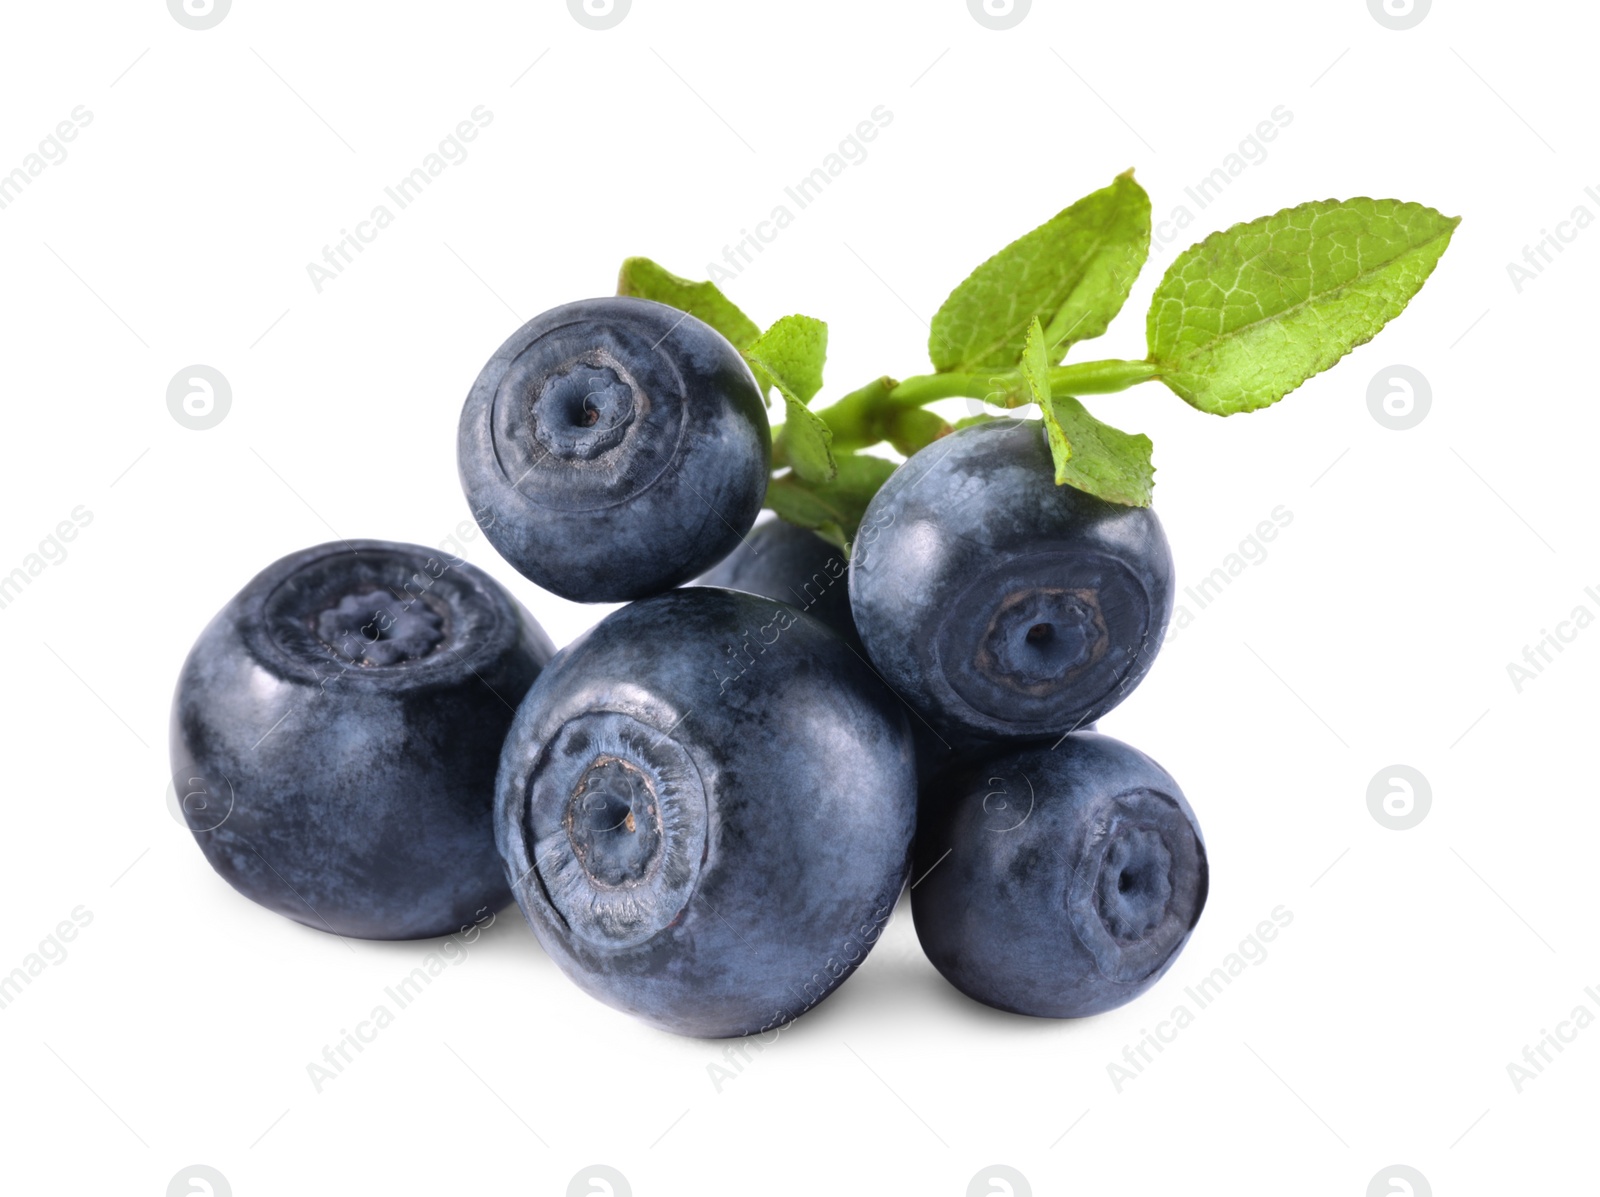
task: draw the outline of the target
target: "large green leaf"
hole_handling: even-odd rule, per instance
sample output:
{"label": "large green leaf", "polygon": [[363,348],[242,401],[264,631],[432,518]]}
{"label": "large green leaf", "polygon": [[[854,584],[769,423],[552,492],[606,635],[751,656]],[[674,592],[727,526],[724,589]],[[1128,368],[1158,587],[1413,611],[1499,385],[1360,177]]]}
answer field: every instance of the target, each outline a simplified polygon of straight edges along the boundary
{"label": "large green leaf", "polygon": [[718,331],[737,348],[744,350],[760,336],[759,326],[748,317],[711,282],[693,282],[675,275],[648,258],[630,257],[624,261],[619,272],[617,295],[636,297],[656,301],[689,313]]}
{"label": "large green leaf", "polygon": [[952,292],[931,321],[929,345],[931,360],[940,372],[967,372],[1016,366],[1030,323],[1037,318],[1045,329],[1050,362],[1059,363],[1073,343],[1102,335],[1122,306],[1148,254],[1151,223],[1149,198],[1129,171],[1107,187],[1086,196],[988,259]]}
{"label": "large green leaf", "polygon": [[1420,289],[1449,243],[1459,220],[1417,203],[1361,198],[1308,203],[1216,233],[1181,254],[1169,269],[1153,296],[1147,322],[1150,358],[1171,390],[1200,410],[1223,416],[1268,406],[1375,335]]}

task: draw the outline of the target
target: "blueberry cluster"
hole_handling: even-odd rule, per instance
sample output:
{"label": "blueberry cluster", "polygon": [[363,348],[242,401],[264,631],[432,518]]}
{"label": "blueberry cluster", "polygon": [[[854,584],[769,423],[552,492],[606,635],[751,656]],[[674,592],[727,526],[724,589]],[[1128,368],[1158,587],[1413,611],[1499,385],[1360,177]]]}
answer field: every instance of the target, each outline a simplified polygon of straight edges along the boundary
{"label": "blueberry cluster", "polygon": [[915,930],[935,967],[964,993],[993,1006],[1034,1016],[1077,1017],[1115,1008],[1156,982],[1186,943],[1207,897],[1207,857],[1194,815],[1175,781],[1149,758],[1092,727],[1142,680],[1160,646],[1173,603],[1172,558],[1156,515],[1056,484],[1042,423],[1004,418],[962,428],[914,452],[872,498],[849,556],[810,530],[776,520],[755,527],[775,460],[762,379],[721,333],[685,312],[639,298],[570,303],[529,321],[487,363],[462,409],[457,455],[464,492],[489,541],[525,577],[568,600],[627,603],[557,653],[526,609],[479,569],[412,545],[358,540],[305,549],[266,567],[210,622],[183,664],[174,705],[171,754],[179,785],[227,800],[183,808],[206,859],[243,895],[292,919],[339,935],[391,939],[444,935],[514,898],[549,956],[586,992],[657,1027],[697,1037],[737,1036],[785,1025],[838,988],[876,943],[910,880]]}

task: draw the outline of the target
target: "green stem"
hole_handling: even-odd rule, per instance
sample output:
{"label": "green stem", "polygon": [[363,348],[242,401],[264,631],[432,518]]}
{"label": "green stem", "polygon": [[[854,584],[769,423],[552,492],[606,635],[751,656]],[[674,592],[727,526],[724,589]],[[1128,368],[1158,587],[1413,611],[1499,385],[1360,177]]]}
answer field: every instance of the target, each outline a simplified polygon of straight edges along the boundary
{"label": "green stem", "polygon": [[[900,381],[884,376],[845,396],[817,413],[831,430],[834,451],[851,451],[895,439],[893,424],[899,414],[941,399],[960,397],[984,400],[1001,407],[1023,406],[1032,400],[1019,370],[986,373],[942,373],[917,376]],[[1158,367],[1147,361],[1107,359],[1053,367],[1050,372],[1052,394],[1075,396],[1114,393],[1158,377]],[[786,446],[781,431],[774,446],[774,467],[786,461]]]}
{"label": "green stem", "polygon": [[920,406],[937,400],[954,397],[983,398],[991,394],[1002,393],[1006,382],[1018,377],[1014,371],[1007,374],[985,375],[951,373],[916,376],[902,382],[889,394],[889,401],[896,406]]}
{"label": "green stem", "polygon": [[[963,397],[988,400],[998,406],[1013,406],[1026,401],[1026,390],[1020,372],[1015,370],[989,374],[946,373],[913,377],[899,384],[887,398],[892,405],[922,405],[942,398]],[[1076,396],[1117,392],[1157,377],[1159,369],[1150,362],[1107,359],[1053,367],[1050,372],[1051,393]]]}
{"label": "green stem", "polygon": [[879,443],[888,438],[888,425],[897,405],[892,398],[898,385],[894,379],[884,376],[845,396],[818,413],[833,434],[832,447],[840,451],[858,449]]}
{"label": "green stem", "polygon": [[1159,377],[1159,367],[1148,361],[1131,361],[1116,359],[1106,359],[1054,367],[1050,373],[1052,393],[1076,396],[1117,392]]}

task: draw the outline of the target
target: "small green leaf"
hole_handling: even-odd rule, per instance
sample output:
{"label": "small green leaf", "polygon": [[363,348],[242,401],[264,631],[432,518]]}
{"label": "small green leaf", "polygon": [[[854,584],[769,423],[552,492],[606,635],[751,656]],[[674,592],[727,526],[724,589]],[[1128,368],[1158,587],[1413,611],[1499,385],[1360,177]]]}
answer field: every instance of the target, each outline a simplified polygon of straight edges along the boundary
{"label": "small green leaf", "polygon": [[759,326],[747,316],[711,282],[693,282],[673,274],[648,258],[630,257],[624,261],[619,273],[617,294],[621,296],[631,296],[656,301],[689,313],[718,331],[737,348],[744,350],[760,336]]}
{"label": "small green leaf", "polygon": [[827,344],[827,325],[822,321],[801,315],[790,315],[780,319],[743,351],[745,356],[770,385],[776,385],[781,392],[804,405],[809,404],[821,387]]}
{"label": "small green leaf", "polygon": [[1045,406],[1051,396],[1050,364],[1048,359],[1046,337],[1038,318],[1034,318],[1027,330],[1018,366],[1027,390],[1027,400]]}
{"label": "small green leaf", "polygon": [[1025,388],[1026,398],[1040,407],[1055,467],[1055,481],[1057,485],[1065,485],[1067,478],[1067,464],[1072,456],[1072,446],[1056,417],[1051,401],[1052,397],[1045,335],[1039,321],[1036,317],[1032,322],[1026,337],[1019,365]]}
{"label": "small green leaf", "polygon": [[1044,332],[1035,318],[1027,336],[1020,364],[1020,368],[1026,390],[1026,397],[1040,408],[1054,465],[1054,480],[1057,486],[1066,485],[1080,463],[1074,460],[1073,442],[1061,422],[1052,394]]}
{"label": "small green leaf", "polygon": [[1057,459],[1057,481],[1111,502],[1128,506],[1147,507],[1152,503],[1154,475],[1151,439],[1143,434],[1128,434],[1094,418],[1075,397],[1061,396],[1052,399],[1050,406],[1055,424],[1072,447],[1071,457],[1064,463]]}
{"label": "small green leaf", "polygon": [[1081,199],[984,262],[950,294],[932,320],[929,345],[931,359],[939,372],[1008,369],[1016,364],[1031,321],[1038,318],[1045,327],[1050,363],[1059,363],[1073,343],[1102,335],[1122,306],[1148,254],[1151,223],[1149,198],[1129,171],[1108,186]]}
{"label": "small green leaf", "polygon": [[1154,293],[1147,321],[1150,358],[1170,388],[1197,409],[1223,416],[1268,406],[1375,335],[1402,310],[1431,274],[1460,220],[1417,203],[1359,198],[1308,203],[1216,233],[1179,255]]}
{"label": "small green leaf", "polygon": [[881,457],[841,452],[837,457],[837,475],[832,482],[813,482],[791,473],[774,478],[768,488],[765,505],[789,522],[815,530],[845,549],[854,538],[868,503],[895,469],[895,464]]}
{"label": "small green leaf", "polygon": [[1035,319],[1025,342],[1020,368],[1031,400],[1040,406],[1053,460],[1056,485],[1069,485],[1110,502],[1142,507],[1151,505],[1153,487],[1152,444],[1147,436],[1127,434],[1095,419],[1076,398],[1051,394],[1050,369],[1045,349],[1046,334]]}
{"label": "small green leaf", "polygon": [[763,387],[776,387],[785,399],[786,415],[782,437],[787,460],[794,471],[808,481],[827,482],[835,476],[835,465],[831,447],[832,434],[826,423],[807,406],[822,386],[822,370],[826,354],[827,326],[821,321],[798,314],[780,318],[745,351],[745,356]]}
{"label": "small green leaf", "polygon": [[832,433],[824,421],[816,414],[786,394],[786,419],[781,434],[787,462],[797,474],[809,481],[826,482],[834,479],[837,466],[831,449]]}

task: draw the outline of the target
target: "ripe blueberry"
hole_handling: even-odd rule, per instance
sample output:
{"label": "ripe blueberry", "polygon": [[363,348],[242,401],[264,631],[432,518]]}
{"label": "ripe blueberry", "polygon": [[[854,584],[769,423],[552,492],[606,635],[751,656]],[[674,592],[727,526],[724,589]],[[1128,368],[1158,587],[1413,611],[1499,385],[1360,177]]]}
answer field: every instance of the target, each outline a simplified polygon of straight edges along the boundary
{"label": "ripe blueberry", "polygon": [[860,645],[850,608],[848,589],[848,559],[844,552],[814,532],[778,518],[758,525],[722,562],[696,580],[695,584],[733,589],[785,602],[821,620],[859,649]]}
{"label": "ripe blueberry", "polygon": [[1013,750],[931,782],[918,831],[912,907],[917,934],[929,959],[954,986],[981,1002],[1016,1013],[1057,1018],[1089,1016],[1121,1006],[1153,985],[1177,957],[1202,913],[1208,886],[1207,858],[1197,821],[1176,782],[1155,762],[1119,740],[1095,733],[1074,733],[1056,747]]}
{"label": "ripe blueberry", "polygon": [[458,468],[466,496],[485,535],[514,567],[543,588],[575,601],[624,601],[654,594],[690,579],[725,556],[752,524],[764,499],[770,463],[770,430],[760,389],[738,352],[718,332],[688,314],[650,301],[619,297],[581,301],[546,311],[513,334],[483,368],[464,405],[458,432]]}
{"label": "ripe blueberry", "polygon": [[313,927],[360,938],[399,939],[445,935],[504,905],[509,895],[492,832],[493,782],[499,750],[516,706],[554,650],[536,623],[495,581],[471,566],[420,547],[378,540],[326,544],[286,556],[257,575],[205,628],[183,665],[173,706],[171,756],[178,793],[205,797],[183,803],[186,821],[209,862],[235,889],[263,906]]}
{"label": "ripe blueberry", "polygon": [[642,600],[613,613],[559,654],[525,698],[504,747],[497,786],[495,829],[517,901],[542,945],[567,975],[593,997],[663,1029],[699,1037],[733,1037],[781,1027],[829,994],[863,959],[892,913],[907,871],[916,800],[911,741],[902,706],[832,630],[782,603],[723,589],[687,588]]}
{"label": "ripe blueberry", "polygon": [[864,518],[878,533],[852,555],[849,586],[856,626],[875,666],[945,737],[1012,741],[1053,738],[1094,722],[1127,695],[1145,675],[1160,646],[1173,605],[1173,568],[1167,541],[1153,510],[1112,504],[1055,482],[1042,423],[1020,419],[966,427],[921,450],[892,475],[873,499]]}

